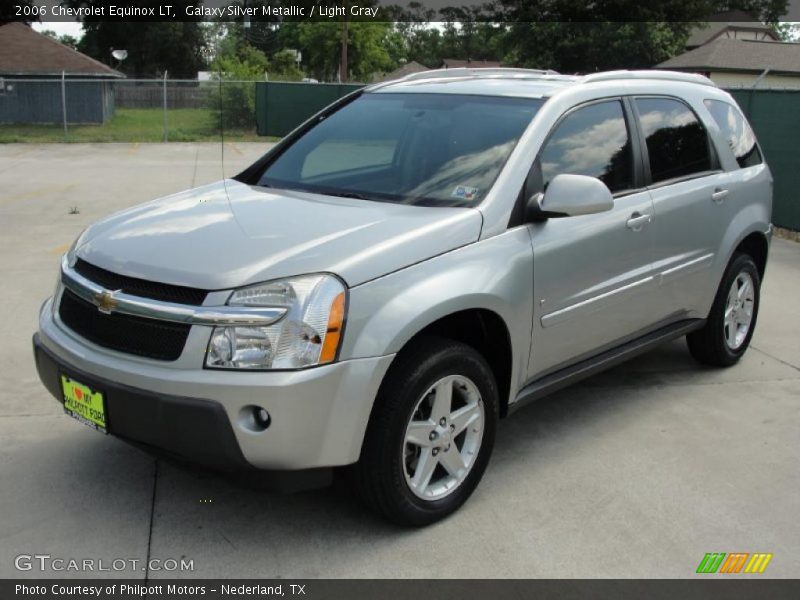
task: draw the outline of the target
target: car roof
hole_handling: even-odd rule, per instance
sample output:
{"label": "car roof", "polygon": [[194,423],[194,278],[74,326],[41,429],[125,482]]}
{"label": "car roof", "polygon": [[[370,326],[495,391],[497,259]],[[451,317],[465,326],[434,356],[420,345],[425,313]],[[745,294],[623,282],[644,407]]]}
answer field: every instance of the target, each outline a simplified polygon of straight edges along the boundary
{"label": "car roof", "polygon": [[598,88],[612,87],[624,81],[633,81],[641,83],[674,81],[678,83],[717,87],[711,80],[701,75],[680,72],[656,70],[626,71],[609,71],[580,76],[559,74],[553,71],[495,68],[457,68],[426,71],[412,74],[400,79],[368,86],[365,91],[372,93],[422,93],[508,96],[538,98],[550,97],[578,85],[594,84]]}

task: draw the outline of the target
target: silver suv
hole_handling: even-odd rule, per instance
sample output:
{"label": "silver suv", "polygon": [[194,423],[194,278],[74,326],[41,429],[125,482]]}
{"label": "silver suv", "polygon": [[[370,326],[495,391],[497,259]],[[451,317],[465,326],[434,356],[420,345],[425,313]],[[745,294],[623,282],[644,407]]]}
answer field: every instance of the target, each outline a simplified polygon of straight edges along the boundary
{"label": "silver suv", "polygon": [[709,365],[730,366],[746,351],[755,326],[770,237],[772,179],[750,127],[731,97],[702,76],[656,71],[563,76],[549,71],[457,69],[419,74],[355,92],[313,117],[237,177],[125,210],[87,228],[63,258],[57,289],[42,307],[33,347],[41,380],[69,414],[93,428],[163,454],[218,468],[267,471],[277,487],[325,485],[336,467],[345,467],[364,503],[396,522],[428,524],[456,510],[475,489],[490,459],[498,420],[533,400],[675,337],[686,336],[692,356]]}

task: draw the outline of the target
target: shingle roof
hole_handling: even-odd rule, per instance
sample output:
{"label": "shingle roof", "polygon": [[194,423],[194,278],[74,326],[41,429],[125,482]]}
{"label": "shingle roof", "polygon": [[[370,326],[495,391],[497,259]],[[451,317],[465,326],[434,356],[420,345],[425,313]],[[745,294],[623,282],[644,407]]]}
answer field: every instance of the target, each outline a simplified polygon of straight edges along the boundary
{"label": "shingle roof", "polygon": [[382,79],[381,81],[387,81],[401,78],[408,75],[429,70],[429,68],[415,61],[410,61],[391,72],[387,73]]}
{"label": "shingle roof", "polygon": [[0,75],[39,75],[60,76],[64,72],[69,75],[77,75],[93,77],[124,77],[124,75],[102,63],[35,31],[23,23],[13,22],[0,25]]}
{"label": "shingle roof", "polygon": [[715,20],[702,24],[692,32],[686,43],[686,48],[695,48],[709,42],[728,31],[740,31],[757,32],[771,36],[774,41],[778,39],[772,27],[756,20],[746,12],[740,11],[729,11],[713,15]]}
{"label": "shingle roof", "polygon": [[699,71],[726,70],[761,72],[768,67],[772,73],[800,74],[800,43],[787,43],[721,38],[658,64],[655,68]]}

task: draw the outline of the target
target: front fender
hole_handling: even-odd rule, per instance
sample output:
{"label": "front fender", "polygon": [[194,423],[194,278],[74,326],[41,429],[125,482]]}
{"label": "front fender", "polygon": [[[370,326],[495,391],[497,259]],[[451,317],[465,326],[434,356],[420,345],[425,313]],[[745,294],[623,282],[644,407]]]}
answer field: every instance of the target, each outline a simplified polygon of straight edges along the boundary
{"label": "front fender", "polygon": [[341,355],[343,359],[379,356],[396,353],[416,334],[439,319],[463,310],[482,309],[494,312],[504,321],[510,334],[512,349],[512,388],[516,389],[520,377],[525,378],[529,353],[533,305],[533,273],[531,240],[527,228],[519,227],[502,234],[455,250],[355,287],[351,289],[348,316]]}

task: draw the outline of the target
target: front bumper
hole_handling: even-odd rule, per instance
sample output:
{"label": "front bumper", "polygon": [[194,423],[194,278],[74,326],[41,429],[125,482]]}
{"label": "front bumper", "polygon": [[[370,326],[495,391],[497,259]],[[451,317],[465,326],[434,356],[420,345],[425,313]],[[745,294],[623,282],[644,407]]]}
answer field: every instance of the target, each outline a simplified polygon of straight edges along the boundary
{"label": "front bumper", "polygon": [[[135,443],[211,467],[228,469],[303,470],[346,465],[357,461],[373,402],[380,383],[394,356],[350,360],[301,371],[245,372],[217,371],[202,368],[202,356],[197,357],[197,366],[191,369],[184,359],[172,364],[125,355],[96,346],[76,336],[54,318],[50,300],[43,305],[40,315],[40,330],[34,338],[34,350],[40,379],[57,400],[62,401],[58,373],[73,374],[76,379],[105,392],[110,433]],[[272,424],[265,430],[256,432],[249,428],[243,407],[259,405],[270,413]]]}

